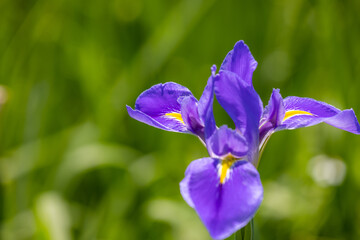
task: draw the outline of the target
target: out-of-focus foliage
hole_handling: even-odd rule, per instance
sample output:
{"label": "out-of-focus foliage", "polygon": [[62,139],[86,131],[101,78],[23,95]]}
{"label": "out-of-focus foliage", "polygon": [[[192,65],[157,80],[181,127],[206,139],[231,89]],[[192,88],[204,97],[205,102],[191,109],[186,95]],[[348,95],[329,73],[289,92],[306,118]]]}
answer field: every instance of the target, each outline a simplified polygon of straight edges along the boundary
{"label": "out-of-focus foliage", "polygon": [[[193,160],[207,155],[206,150],[195,137],[161,131],[147,126],[129,118],[124,104],[133,105],[137,96],[144,90],[157,83],[171,81],[187,86],[199,98],[210,72],[210,66],[215,63],[219,66],[225,55],[239,39],[245,40],[259,64],[253,78],[255,87],[266,105],[273,87],[280,88],[283,96],[293,95],[310,97],[330,103],[342,109],[351,108],[360,116],[360,0],[273,1],[157,0],[153,1],[133,0],[85,1],[1,0],[0,6],[0,238],[7,240],[38,239],[152,239],[199,240],[210,238],[196,214],[182,199],[179,192],[179,183],[188,164]],[[334,239],[360,239],[360,137],[324,125],[311,128],[280,132],[272,136],[262,157],[259,169],[265,191],[264,200],[255,218],[256,239]],[[215,112],[217,123],[233,125],[223,110],[216,104]]]}

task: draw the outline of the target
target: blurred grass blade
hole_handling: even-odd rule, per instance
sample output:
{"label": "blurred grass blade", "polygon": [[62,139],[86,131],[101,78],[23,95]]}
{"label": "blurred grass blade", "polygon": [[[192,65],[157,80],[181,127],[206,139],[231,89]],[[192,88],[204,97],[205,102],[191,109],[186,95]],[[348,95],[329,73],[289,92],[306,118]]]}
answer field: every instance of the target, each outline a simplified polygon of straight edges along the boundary
{"label": "blurred grass blade", "polygon": [[43,234],[42,239],[57,240],[67,240],[71,239],[70,225],[71,226],[69,209],[66,202],[58,193],[54,192],[46,192],[39,196],[36,201],[36,205],[35,209],[38,222],[38,231]]}

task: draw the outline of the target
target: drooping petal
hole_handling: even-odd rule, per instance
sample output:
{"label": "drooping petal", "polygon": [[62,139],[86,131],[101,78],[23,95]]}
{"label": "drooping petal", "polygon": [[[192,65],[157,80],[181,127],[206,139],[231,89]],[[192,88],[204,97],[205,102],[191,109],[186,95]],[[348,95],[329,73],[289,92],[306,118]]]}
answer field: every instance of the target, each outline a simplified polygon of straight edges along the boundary
{"label": "drooping petal", "polygon": [[278,127],[279,130],[284,129],[293,129],[310,126],[323,122],[327,123],[337,128],[356,134],[360,134],[360,126],[358,121],[353,110],[351,109],[346,110],[342,111],[326,103],[314,100],[310,98],[292,97],[288,97],[283,100],[284,104],[285,111],[285,115],[283,120],[281,126]]}
{"label": "drooping petal", "polygon": [[126,106],[129,116],[139,121],[149,125],[163,130],[177,132],[186,132],[187,130],[180,125],[180,123],[178,127],[176,127],[180,130],[173,129],[170,125],[164,125],[148,115],[140,111],[135,109],[135,110],[130,107],[131,106],[126,105]]}
{"label": "drooping petal", "polygon": [[247,154],[248,148],[247,143],[245,138],[237,132],[229,128],[225,124],[218,129],[214,133],[209,139],[207,146],[212,157],[223,157],[229,154],[233,155],[233,156],[238,158],[243,157]]}
{"label": "drooping petal", "polygon": [[248,157],[249,161],[253,161],[257,160],[259,135],[259,123],[262,112],[262,103],[260,98],[252,86],[243,81],[237,74],[227,71],[220,71],[215,80],[215,94],[218,101],[233,120],[237,129],[244,134],[249,146],[249,153]]}
{"label": "drooping petal", "polygon": [[230,51],[225,58],[221,66],[220,70],[225,70],[233,72],[239,75],[240,78],[249,84],[252,85],[252,76],[257,66],[257,63],[250,51],[248,46],[241,40],[236,43],[233,50]]}
{"label": "drooping petal", "polygon": [[[194,207],[200,218],[208,230],[211,236],[216,239],[223,239],[230,236],[234,232],[243,227],[253,218],[263,198],[263,190],[258,172],[252,164],[247,161],[240,160],[236,161],[229,166],[223,166],[224,162],[218,159],[210,158],[203,158],[192,162],[187,169],[185,178],[180,185],[183,196],[190,206]],[[226,178],[220,183],[222,168],[226,167]]]}
{"label": "drooping petal", "polygon": [[324,120],[324,122],[337,128],[356,134],[360,134],[360,126],[353,109],[348,109],[342,111],[338,114],[333,117]]}
{"label": "drooping petal", "polygon": [[187,127],[184,122],[181,115],[181,105],[179,100],[187,96],[192,96],[192,94],[187,88],[173,82],[169,82],[164,84],[158,84],[143,92],[137,99],[135,105],[135,110],[127,106],[127,109],[130,116],[137,120],[147,124],[164,130],[178,132],[189,132]]}

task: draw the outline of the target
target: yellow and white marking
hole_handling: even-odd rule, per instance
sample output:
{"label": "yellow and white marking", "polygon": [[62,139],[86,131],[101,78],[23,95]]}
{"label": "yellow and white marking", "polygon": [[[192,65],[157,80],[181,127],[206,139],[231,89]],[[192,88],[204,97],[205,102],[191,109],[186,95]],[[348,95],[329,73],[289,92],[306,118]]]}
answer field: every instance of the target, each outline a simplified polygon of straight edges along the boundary
{"label": "yellow and white marking", "polygon": [[229,155],[223,159],[218,166],[218,174],[220,178],[220,184],[223,184],[229,179],[232,169],[231,170],[232,165],[236,162],[236,158],[234,156],[230,155]]}
{"label": "yellow and white marking", "polygon": [[297,110],[289,110],[285,112],[285,115],[283,121],[284,121],[292,117],[302,115],[306,115],[313,116],[313,114],[305,111]]}
{"label": "yellow and white marking", "polygon": [[169,112],[171,113],[167,113],[163,116],[173,119],[174,119],[178,121],[183,124],[184,124],[184,122],[182,118],[181,113],[173,112]]}

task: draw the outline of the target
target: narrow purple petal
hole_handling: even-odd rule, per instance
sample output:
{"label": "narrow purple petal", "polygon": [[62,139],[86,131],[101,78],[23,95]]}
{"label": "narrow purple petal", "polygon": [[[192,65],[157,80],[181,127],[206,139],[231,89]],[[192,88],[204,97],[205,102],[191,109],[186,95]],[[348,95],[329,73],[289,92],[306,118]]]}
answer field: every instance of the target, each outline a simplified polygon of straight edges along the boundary
{"label": "narrow purple petal", "polygon": [[275,127],[281,124],[283,119],[285,115],[285,110],[282,97],[279,89],[273,89],[273,91],[267,106],[266,106],[264,110],[262,119],[266,120],[272,123]]}
{"label": "narrow purple petal", "polygon": [[269,104],[265,107],[260,123],[259,132],[260,146],[262,146],[267,137],[269,137],[276,128],[281,125],[285,115],[285,110],[282,97],[279,89],[273,89],[273,91],[268,103]]}
{"label": "narrow purple petal", "polygon": [[222,157],[230,154],[238,158],[245,156],[247,154],[248,148],[247,143],[244,137],[237,132],[229,128],[225,124],[215,131],[215,132],[209,139],[207,146],[212,157]]}
{"label": "narrow purple petal", "polygon": [[240,78],[246,82],[251,85],[252,83],[252,76],[257,66],[257,63],[251,53],[248,46],[241,40],[236,43],[233,50],[230,51],[225,58],[221,66],[220,70],[225,70],[233,72],[237,74]]}
{"label": "narrow purple petal", "polygon": [[216,129],[215,119],[213,113],[214,86],[214,77],[216,70],[215,64],[211,69],[212,73],[208,80],[207,84],[199,101],[198,101],[192,96],[187,96],[181,100],[181,113],[183,117],[184,123],[189,127],[190,131],[199,136],[204,142],[213,134]]}
{"label": "narrow purple petal", "polygon": [[326,103],[314,100],[310,98],[292,97],[288,97],[284,99],[285,115],[282,123],[277,130],[286,129],[293,129],[315,125],[319,123],[324,122],[329,124],[337,128],[356,134],[360,134],[360,128],[359,123],[352,109],[342,111]]}
{"label": "narrow purple petal", "polygon": [[254,161],[257,157],[258,152],[259,130],[259,123],[262,112],[262,103],[260,98],[252,86],[243,81],[237,74],[227,71],[220,71],[219,75],[217,75],[215,82],[215,94],[217,99],[220,104],[227,112],[234,122],[237,129],[242,133],[243,133],[249,145],[249,153],[248,157],[249,161]]}
{"label": "narrow purple petal", "polygon": [[155,127],[166,130],[170,131],[181,132],[188,132],[187,127],[184,122],[181,115],[181,104],[179,100],[187,96],[192,96],[192,94],[187,88],[175,83],[169,82],[164,84],[158,84],[145,91],[138,97],[136,101],[134,110],[129,107],[127,107],[130,116],[137,120]]}
{"label": "narrow purple petal", "polygon": [[186,96],[181,102],[181,114],[184,122],[186,126],[188,126],[189,130],[196,135],[197,135],[201,138],[204,139],[204,125],[202,120],[200,119],[198,111],[198,101],[192,96]]}
{"label": "narrow purple petal", "polygon": [[228,237],[236,231],[245,226],[254,216],[263,198],[263,190],[258,172],[252,164],[246,161],[236,161],[228,170],[228,179],[224,182],[220,184],[219,168],[223,167],[221,160],[210,158],[203,158],[192,162],[189,166],[186,172],[186,176],[180,185],[184,199],[193,206],[212,237],[216,239],[223,239]]}
{"label": "narrow purple petal", "polygon": [[208,80],[207,84],[200,99],[198,103],[198,109],[199,115],[203,122],[205,126],[204,135],[205,135],[205,139],[207,139],[213,134],[216,129],[216,125],[213,113],[214,88],[214,81],[216,69],[216,65],[213,65],[211,69],[212,73]]}

